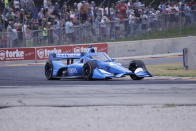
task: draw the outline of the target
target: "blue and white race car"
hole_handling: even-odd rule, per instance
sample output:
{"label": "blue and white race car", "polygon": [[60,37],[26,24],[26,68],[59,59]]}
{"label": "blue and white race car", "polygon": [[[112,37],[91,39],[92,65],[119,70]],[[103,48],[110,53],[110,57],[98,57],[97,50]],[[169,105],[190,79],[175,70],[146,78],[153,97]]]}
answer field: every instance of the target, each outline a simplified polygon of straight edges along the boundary
{"label": "blue and white race car", "polygon": [[143,61],[139,60],[134,60],[129,63],[129,67],[127,68],[123,67],[120,63],[116,62],[115,61],[115,60],[110,58],[106,53],[100,52],[95,52],[93,48],[88,52],[84,53],[68,53],[54,54],[56,53],[49,54],[49,60],[46,62],[45,67],[45,75],[48,80],[58,80],[62,78],[84,78],[85,80],[102,79],[106,79],[119,78],[127,76],[129,76],[134,80],[140,80],[144,78],[145,77],[152,77],[152,75],[148,72],[146,67]]}

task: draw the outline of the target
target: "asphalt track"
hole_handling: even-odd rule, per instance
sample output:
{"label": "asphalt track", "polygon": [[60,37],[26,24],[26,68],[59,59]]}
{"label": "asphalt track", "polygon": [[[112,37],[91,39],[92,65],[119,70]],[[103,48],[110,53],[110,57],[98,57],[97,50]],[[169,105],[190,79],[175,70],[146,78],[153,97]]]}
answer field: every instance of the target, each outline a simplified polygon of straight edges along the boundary
{"label": "asphalt track", "polygon": [[[156,104],[168,104],[191,105],[196,105],[196,79],[194,78],[161,77],[144,78],[144,80],[136,81],[132,80],[128,77],[124,78],[108,80],[100,80],[86,81],[82,79],[66,79],[50,81],[46,80],[44,73],[44,64],[18,64],[12,65],[7,65],[0,66],[0,109],[3,108],[19,106],[55,106],[59,107],[86,106],[112,106],[116,105],[125,106],[133,105]],[[144,59],[145,63],[149,64],[172,63],[181,62],[181,57],[170,57],[166,58],[162,58]],[[127,60],[123,61],[123,63],[126,64]]]}
{"label": "asphalt track", "polygon": [[[108,80],[102,80],[86,81],[82,79],[66,79],[50,81],[46,80],[45,76],[44,75],[44,64],[39,65],[41,64],[36,65],[28,64],[19,65],[17,64],[18,65],[0,66],[0,87],[7,86],[40,86],[44,85],[45,86],[49,86],[54,85],[52,86],[59,85],[113,85],[140,84],[196,84],[196,81],[191,79],[181,79],[161,78],[157,77],[149,78],[139,81],[134,81],[129,78],[129,77],[125,78]],[[153,59],[147,58],[149,59],[144,59],[144,61],[147,65],[149,64],[153,64],[174,63],[183,61],[181,56],[177,56],[175,57],[154,58]],[[127,64],[129,60],[120,61],[125,65]]]}
{"label": "asphalt track", "polygon": [[[44,73],[44,64],[20,64],[0,65],[0,123],[2,131],[13,131],[17,130],[24,131],[28,130],[32,131],[37,130],[69,130],[76,130],[78,126],[80,130],[108,130],[111,126],[116,130],[138,130],[149,129],[149,131],[154,130],[190,130],[186,127],[192,127],[191,131],[195,131],[194,121],[196,101],[196,78],[160,77],[153,77],[138,81],[133,81],[128,77],[119,79],[86,81],[81,79],[66,79],[51,81],[46,80]],[[146,64],[182,63],[182,56],[177,57],[151,58],[143,59]],[[82,129],[83,125],[86,125],[86,121],[92,121],[89,125],[97,125]],[[129,60],[122,60],[121,62],[126,66]],[[102,109],[112,109],[107,112]],[[133,126],[134,124],[139,126],[139,128]],[[105,124],[105,128],[99,128]],[[127,115],[134,120],[128,119]],[[70,129],[70,122],[73,127]],[[51,121],[55,121],[57,123],[51,123]],[[103,124],[98,124],[100,120]],[[119,126],[119,122],[124,124]],[[180,110],[176,115],[177,109]],[[170,108],[171,112],[167,112]],[[70,111],[68,112],[60,112],[62,111]],[[69,113],[70,117],[66,117]],[[80,117],[82,113],[84,117]],[[110,116],[108,120],[106,116]],[[114,124],[110,124],[110,122],[114,122]],[[172,124],[175,128],[171,128]],[[185,128],[181,128],[182,124]],[[115,110],[120,107],[120,110]]]}

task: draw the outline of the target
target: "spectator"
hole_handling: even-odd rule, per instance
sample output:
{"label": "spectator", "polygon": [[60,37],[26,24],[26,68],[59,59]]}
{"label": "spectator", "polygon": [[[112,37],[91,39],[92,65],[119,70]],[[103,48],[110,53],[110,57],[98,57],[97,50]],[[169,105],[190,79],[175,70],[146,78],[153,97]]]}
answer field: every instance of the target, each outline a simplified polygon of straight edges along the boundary
{"label": "spectator", "polygon": [[186,3],[184,9],[185,7],[185,13],[186,23],[184,24],[191,24],[192,22],[192,18],[191,9],[189,5],[187,4]]}
{"label": "spectator", "polygon": [[[93,22],[93,30],[94,30],[94,33],[95,35],[94,36],[100,36],[100,22],[101,22],[101,16],[97,16]],[[99,37],[94,38],[95,41],[98,41],[100,39]],[[97,38],[97,39],[96,38]],[[95,39],[96,39],[96,40]]]}
{"label": "spectator", "polygon": [[[48,40],[50,40],[45,42],[53,42],[53,37],[55,41],[60,41],[59,34],[64,34],[68,37],[67,40],[71,42],[71,41],[75,41],[74,36],[78,35],[80,29],[86,30],[87,34],[97,36],[98,34],[97,41],[101,35],[102,39],[113,38],[118,38],[125,35],[122,33],[130,34],[130,35],[144,32],[159,28],[160,22],[164,30],[164,26],[175,27],[179,24],[179,20],[183,25],[189,25],[193,23],[196,19],[196,15],[191,12],[195,7],[195,2],[185,2],[185,0],[181,0],[178,2],[167,3],[162,1],[159,6],[155,8],[152,8],[143,4],[140,0],[136,0],[134,3],[132,0],[121,0],[116,3],[112,3],[110,7],[102,5],[98,5],[94,2],[82,1],[78,3],[75,2],[73,6],[69,6],[69,2],[64,2],[61,6],[59,2],[52,3],[52,0],[43,0],[42,8],[36,8],[34,4],[33,0],[13,0],[13,7],[8,8],[4,8],[1,17],[0,31],[5,31],[6,28],[9,34],[22,30],[23,34],[17,33],[19,41],[20,40],[24,39],[20,36],[25,36],[25,39],[32,39],[31,37],[37,37],[41,34]],[[65,32],[61,33],[57,32],[62,28],[64,30],[65,28]],[[36,33],[35,34],[34,30],[41,30],[42,33]],[[33,42],[37,43],[35,39],[33,38]],[[77,30],[73,28],[77,28]]]}
{"label": "spectator", "polygon": [[18,47],[18,31],[16,30],[17,26],[17,24],[14,24],[13,28],[12,29],[12,35],[11,36],[13,41],[13,45],[11,46],[15,47]]}
{"label": "spectator", "polygon": [[89,7],[88,3],[84,1],[82,1],[82,4],[80,8],[80,12],[81,22],[83,23],[88,19],[88,15]]}
{"label": "spectator", "polygon": [[121,20],[125,18],[126,16],[127,4],[125,2],[121,1],[119,1],[119,4],[118,2],[116,9],[117,7],[118,12],[118,16]]}
{"label": "spectator", "polygon": [[45,22],[42,34],[43,36],[43,40],[45,43],[48,39],[48,28]]}
{"label": "spectator", "polygon": [[114,38],[116,39],[120,37],[120,18],[117,17],[117,15],[114,15],[112,21],[113,19],[114,27]]}
{"label": "spectator", "polygon": [[9,44],[8,42],[8,47],[11,47],[9,48],[16,46],[15,44],[16,44],[18,37],[16,29],[12,26],[14,25],[9,24],[7,28],[8,37],[9,41],[8,40]]}
{"label": "spectator", "polygon": [[144,7],[144,4],[142,3],[138,0],[136,0],[136,2],[132,4],[135,6],[135,7],[139,9],[139,8]]}
{"label": "spectator", "polygon": [[59,43],[60,39],[60,22],[57,18],[57,20],[55,20],[53,26],[52,26],[54,41],[58,43]]}
{"label": "spectator", "polygon": [[13,4],[14,2],[14,8],[16,9],[20,9],[20,4],[19,0],[14,0]]}
{"label": "spectator", "polygon": [[164,13],[166,12],[166,7],[165,3],[161,2],[159,6],[158,7],[159,10]]}
{"label": "spectator", "polygon": [[72,19],[68,19],[65,23],[65,31],[68,43],[69,42],[73,42],[73,32],[74,34],[73,24],[71,20]]}
{"label": "spectator", "polygon": [[0,28],[0,32],[2,32],[4,28],[3,25],[3,21],[2,17],[0,15],[0,22],[1,24],[2,23],[1,25],[0,23]]}
{"label": "spectator", "polygon": [[131,32],[128,32],[132,37],[134,33],[134,31],[136,19],[134,12],[133,12],[129,15],[128,19],[129,23],[129,31]]}
{"label": "spectator", "polygon": [[44,0],[43,3],[44,8],[48,8],[50,6],[48,6],[50,2],[48,1],[50,0]]}
{"label": "spectator", "polygon": [[106,17],[108,16],[103,16],[100,23],[100,30],[102,35],[102,39],[105,40],[107,37],[108,39],[109,28],[108,30],[110,20]]}
{"label": "spectator", "polygon": [[4,31],[3,30],[3,27],[0,23],[0,32]]}
{"label": "spectator", "polygon": [[79,12],[84,2],[80,2],[77,4],[77,8]]}

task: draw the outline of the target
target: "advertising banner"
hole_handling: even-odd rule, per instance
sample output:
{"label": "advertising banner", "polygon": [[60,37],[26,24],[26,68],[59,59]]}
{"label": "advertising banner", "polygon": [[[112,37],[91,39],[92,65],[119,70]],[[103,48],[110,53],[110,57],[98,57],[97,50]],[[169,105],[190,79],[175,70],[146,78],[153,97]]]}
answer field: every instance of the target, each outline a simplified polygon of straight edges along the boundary
{"label": "advertising banner", "polygon": [[9,61],[24,60],[35,60],[35,48],[5,48],[1,49],[0,47],[0,61]]}
{"label": "advertising banner", "polygon": [[[48,58],[48,54],[51,53],[73,53],[88,52],[89,48],[88,49],[89,45],[71,45],[69,46],[58,46],[42,47],[37,47],[36,50],[36,60],[44,60]],[[107,44],[103,43],[105,44],[93,44],[92,46],[95,50],[97,52],[106,52],[107,54]]]}
{"label": "advertising banner", "polygon": [[48,54],[51,53],[73,53],[88,52],[90,46],[92,46],[95,50],[97,52],[106,52],[107,54],[108,46],[106,43],[101,43],[103,44],[84,45],[79,45],[61,46],[52,46],[44,47],[26,48],[0,48],[0,61],[9,61],[26,60],[43,60],[48,59]]}

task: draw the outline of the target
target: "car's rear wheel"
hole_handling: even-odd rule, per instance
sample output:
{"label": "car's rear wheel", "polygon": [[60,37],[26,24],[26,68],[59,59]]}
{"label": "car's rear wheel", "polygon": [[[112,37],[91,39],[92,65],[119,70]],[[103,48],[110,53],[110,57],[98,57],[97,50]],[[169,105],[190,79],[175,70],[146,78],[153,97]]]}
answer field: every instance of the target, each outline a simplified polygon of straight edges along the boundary
{"label": "car's rear wheel", "polygon": [[51,62],[47,62],[45,65],[45,75],[48,81],[49,80],[60,80],[57,78],[53,78],[52,74],[53,72],[53,66]]}
{"label": "car's rear wheel", "polygon": [[[134,73],[137,68],[141,68],[146,69],[144,62],[140,60],[134,60],[130,62],[129,66],[129,70],[133,72]],[[141,80],[145,77],[139,77],[135,74],[131,74],[130,77],[134,80]]]}
{"label": "car's rear wheel", "polygon": [[90,61],[86,63],[85,63],[83,67],[83,71],[84,79],[87,80],[92,80],[93,73],[94,69],[98,66],[97,65],[95,61]]}

